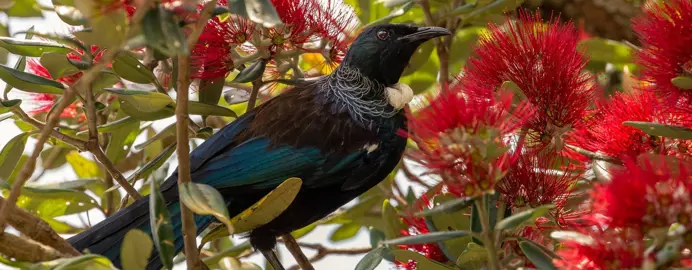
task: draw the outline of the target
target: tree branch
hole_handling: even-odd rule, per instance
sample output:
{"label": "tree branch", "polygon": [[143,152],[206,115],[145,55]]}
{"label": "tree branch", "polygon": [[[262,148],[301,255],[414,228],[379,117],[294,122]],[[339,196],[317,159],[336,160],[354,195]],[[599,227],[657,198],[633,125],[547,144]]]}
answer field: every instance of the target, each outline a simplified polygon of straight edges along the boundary
{"label": "tree branch", "polygon": [[291,234],[287,234],[282,236],[282,238],[286,247],[296,260],[301,269],[306,270],[314,270],[314,268],[308,259],[302,251],[299,245]]}
{"label": "tree branch", "polygon": [[609,156],[599,153],[592,152],[582,148],[575,146],[566,144],[565,146],[570,149],[589,158],[596,160],[600,160],[605,161],[616,164],[622,164],[622,162],[619,158]]}
{"label": "tree branch", "polygon": [[[177,87],[177,101],[175,113],[176,117],[178,168],[178,184],[182,184],[190,182],[190,168],[189,151],[190,153],[188,130],[189,117],[188,112],[189,90],[190,83],[189,76],[189,55],[185,53],[178,54]],[[187,260],[187,268],[193,270],[202,269],[202,265],[196,245],[196,227],[192,211],[183,204],[181,204],[181,216],[183,225],[184,249]],[[198,20],[187,39],[189,47],[194,46],[197,42],[198,38],[210,17],[213,9],[217,5],[217,0],[212,0],[204,5],[199,21]],[[197,1],[188,1],[194,6]]]}
{"label": "tree branch", "polygon": [[[50,135],[55,138],[68,144],[76,148],[80,151],[86,151],[86,141],[76,138],[70,136],[66,134],[60,132],[52,128]],[[11,112],[18,117],[23,121],[31,125],[40,130],[45,129],[45,124],[40,122],[27,114],[22,109],[17,106],[17,107],[12,108]]]}
{"label": "tree branch", "polygon": [[261,77],[252,82],[252,89],[248,102],[246,110],[246,112],[251,110],[255,107],[257,98],[259,93],[259,91],[263,84],[262,78]]}
{"label": "tree branch", "polygon": [[42,244],[33,240],[24,238],[4,232],[0,232],[0,253],[19,261],[35,262],[48,261],[64,257],[68,256],[48,246]]}

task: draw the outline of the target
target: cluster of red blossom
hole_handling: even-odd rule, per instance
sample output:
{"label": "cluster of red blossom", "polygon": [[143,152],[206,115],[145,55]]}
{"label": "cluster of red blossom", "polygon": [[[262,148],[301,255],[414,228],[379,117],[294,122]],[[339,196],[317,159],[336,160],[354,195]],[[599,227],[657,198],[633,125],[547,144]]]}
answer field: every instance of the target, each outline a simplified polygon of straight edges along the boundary
{"label": "cluster of red blossom", "polygon": [[[341,62],[353,37],[357,34],[354,22],[358,20],[352,8],[346,5],[340,0],[321,1],[317,0],[271,0],[283,24],[273,28],[264,28],[246,18],[234,15],[214,17],[208,21],[196,45],[192,48],[191,57],[190,78],[208,80],[223,78],[235,69],[234,58],[251,58],[250,54],[261,50],[269,52],[267,57],[269,61],[265,74],[275,79],[287,71],[281,67],[282,62],[276,60],[278,54],[289,54],[296,57],[303,53],[321,53],[325,61],[319,65],[329,65],[334,66]],[[180,1],[163,1],[165,7],[173,11],[187,22],[192,22],[198,18],[203,5],[199,4],[195,13],[178,6],[170,6]],[[104,13],[123,8],[130,17],[135,13],[135,0],[118,0],[102,7]],[[32,98],[40,105],[31,111],[34,113],[47,112],[51,107],[55,99],[55,95],[41,94]],[[28,71],[40,76],[51,78],[46,68],[34,59],[28,61]],[[83,74],[81,72],[53,79],[71,86]],[[77,114],[75,104],[63,111],[63,117],[73,117]],[[79,55],[72,53],[67,56],[74,60],[81,60]],[[228,5],[228,0],[220,0],[217,5],[224,6]],[[169,78],[171,74],[160,74],[162,78]]]}
{"label": "cluster of red blossom", "polygon": [[[595,80],[595,76],[584,69],[588,60],[579,46],[580,32],[570,23],[542,22],[540,18],[523,14],[501,26],[491,25],[488,34],[481,39],[475,53],[455,82],[429,101],[429,105],[411,116],[411,136],[421,148],[411,155],[431,172],[441,177],[447,192],[462,197],[471,197],[494,191],[501,193],[501,200],[515,212],[545,204],[557,205],[551,213],[553,221],[543,217],[532,226],[518,230],[518,234],[550,247],[556,246],[561,259],[554,262],[560,269],[636,269],[647,263],[683,266],[690,258],[689,252],[679,252],[680,257],[665,262],[655,256],[663,246],[648,247],[646,239],[664,236],[671,226],[692,229],[692,165],[689,141],[647,135],[638,129],[621,124],[625,121],[651,122],[688,127],[692,126],[692,92],[675,86],[670,80],[679,76],[692,77],[692,2],[688,0],[672,0],[645,6],[643,14],[632,22],[641,42],[641,49],[635,54],[640,70],[637,78],[640,84],[631,91],[605,96]],[[577,183],[592,166],[590,157],[581,155],[589,151],[607,156],[613,163],[609,168],[610,180],[596,182],[580,203],[572,203]],[[404,246],[439,262],[449,261],[435,244]],[[411,228],[402,235],[425,234],[428,229],[422,220],[408,217],[402,219]],[[555,242],[547,237],[554,229],[576,231],[582,238]],[[692,233],[682,235],[682,250],[692,247]],[[511,244],[502,245],[506,252],[522,253]],[[415,269],[415,261],[399,264],[406,269]]]}

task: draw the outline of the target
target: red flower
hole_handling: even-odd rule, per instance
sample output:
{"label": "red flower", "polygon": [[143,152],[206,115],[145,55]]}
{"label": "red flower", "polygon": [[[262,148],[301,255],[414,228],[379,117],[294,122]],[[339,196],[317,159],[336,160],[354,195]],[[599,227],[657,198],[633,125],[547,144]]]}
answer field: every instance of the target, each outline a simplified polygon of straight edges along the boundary
{"label": "red flower", "polygon": [[528,207],[536,207],[547,204],[560,204],[570,196],[569,188],[578,178],[579,174],[561,173],[557,173],[548,171],[555,168],[555,164],[561,159],[552,155],[525,155],[521,156],[518,160],[508,171],[507,175],[497,184],[497,190],[504,195],[507,204],[512,207],[517,208]]}
{"label": "red flower", "polygon": [[633,27],[641,41],[643,50],[638,55],[637,62],[643,67],[642,74],[643,80],[653,83],[653,89],[667,100],[667,107],[680,107],[692,112],[692,92],[672,85],[671,79],[680,76],[692,77],[692,27],[692,2],[688,0],[671,0],[658,3],[653,3],[645,10],[643,14],[634,20]]}
{"label": "red flower", "polygon": [[628,230],[602,229],[598,228],[596,229],[588,229],[582,230],[583,236],[578,240],[563,241],[558,254],[564,260],[555,260],[554,262],[558,268],[569,270],[580,270],[584,269],[603,270],[639,269],[643,261],[646,245],[643,240],[643,236],[636,231]]}
{"label": "red flower", "polygon": [[300,48],[306,43],[314,41],[316,36],[321,31],[319,19],[316,12],[320,7],[318,0],[272,0],[272,3],[283,23],[283,25],[270,29],[263,34],[272,41],[272,47],[285,49]]}
{"label": "red flower", "polygon": [[587,62],[583,55],[577,51],[576,47],[580,37],[579,31],[571,24],[561,24],[556,21],[551,21],[546,25],[541,22],[540,16],[533,17],[522,13],[518,22],[507,21],[506,26],[490,25],[490,34],[481,38],[478,46],[475,50],[476,58],[471,58],[460,79],[466,93],[482,97],[490,96],[492,92],[499,89],[503,82],[512,81],[520,88],[527,99],[537,110],[536,115],[526,124],[531,131],[528,137],[532,147],[542,148],[553,142],[558,148],[561,144],[561,135],[569,129],[582,124],[587,106],[593,97],[596,86],[591,75],[582,72]]}
{"label": "red flower", "polygon": [[[414,244],[398,245],[398,247],[402,249],[415,251],[423,255],[427,258],[439,262],[444,263],[448,261],[442,250],[441,250],[437,244],[431,243],[426,244]],[[401,230],[400,232],[402,236],[409,236],[425,234],[429,233],[430,231],[426,223],[424,218],[416,216],[411,212],[407,215],[400,218],[409,227],[405,230]],[[425,195],[415,202],[413,207],[417,208],[418,210],[429,209],[430,202]],[[411,260],[406,263],[397,261],[396,263],[398,267],[409,270],[413,270],[417,269],[416,262]]]}
{"label": "red flower", "polygon": [[639,166],[634,161],[626,161],[625,168],[611,171],[612,177],[610,182],[596,186],[592,193],[593,203],[593,211],[601,214],[610,219],[608,225],[612,227],[624,227],[637,228],[643,233],[659,228],[667,228],[675,222],[692,229],[692,181],[690,181],[690,165],[680,160],[673,161],[672,157],[659,156],[654,158],[646,158],[642,157]]}
{"label": "red flower", "polygon": [[524,105],[515,110],[515,114],[508,114],[512,99],[510,95],[502,95],[499,99],[491,98],[487,99],[465,98],[460,92],[453,90],[443,92],[439,97],[430,101],[430,105],[409,120],[413,137],[420,149],[415,155],[430,171],[440,175],[446,183],[450,192],[462,196],[473,196],[493,189],[496,181],[503,177],[507,169],[513,161],[515,155],[509,153],[507,141],[509,135],[524,124],[530,114]]}

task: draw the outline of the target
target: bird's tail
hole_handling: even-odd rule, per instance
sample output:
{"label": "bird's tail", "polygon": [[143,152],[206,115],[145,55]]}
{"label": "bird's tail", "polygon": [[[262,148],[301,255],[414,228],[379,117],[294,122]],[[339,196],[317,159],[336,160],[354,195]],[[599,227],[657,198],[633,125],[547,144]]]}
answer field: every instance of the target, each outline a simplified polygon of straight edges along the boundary
{"label": "bird's tail", "polygon": [[[69,243],[78,250],[81,251],[88,249],[90,253],[103,255],[111,260],[117,268],[121,268],[120,256],[122,243],[127,232],[134,228],[139,229],[151,235],[152,231],[151,229],[149,209],[149,195],[135,202],[126,208],[118,212],[85,231],[68,239]],[[177,253],[181,251],[183,247],[182,224],[180,209],[180,202],[175,198],[167,199],[167,208],[171,218],[171,222],[174,228],[174,245]],[[195,215],[195,221],[198,233],[204,229],[214,220],[213,216],[203,216]],[[160,269],[162,266],[157,250],[154,248],[146,269]]]}

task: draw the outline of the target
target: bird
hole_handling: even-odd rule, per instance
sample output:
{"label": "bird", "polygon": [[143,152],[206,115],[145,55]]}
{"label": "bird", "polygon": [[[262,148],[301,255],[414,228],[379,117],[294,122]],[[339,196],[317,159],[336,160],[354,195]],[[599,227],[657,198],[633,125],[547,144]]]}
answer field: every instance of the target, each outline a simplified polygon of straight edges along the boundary
{"label": "bird", "polygon": [[[269,222],[250,231],[247,236],[253,248],[261,252],[276,270],[284,269],[273,251],[277,242],[276,238],[311,224],[322,219],[384,180],[401,160],[406,144],[407,119],[405,106],[414,97],[411,88],[398,82],[410,60],[420,45],[434,38],[452,34],[443,27],[421,27],[405,24],[380,24],[365,28],[353,41],[341,64],[331,73],[318,79],[299,83],[242,115],[218,131],[190,153],[191,182],[209,185],[220,192],[232,218],[257,202],[288,178],[297,177],[303,182],[295,198],[282,213]],[[151,234],[149,215],[149,195],[140,199],[90,228],[68,239],[69,243],[78,250],[87,250],[91,253],[104,255],[120,268],[120,250],[125,234],[133,228]],[[184,248],[177,181],[179,175],[175,172],[159,186],[174,228],[174,245],[176,253]],[[198,234],[216,220],[211,215],[194,215]],[[146,269],[161,269],[162,263],[154,249]]]}

